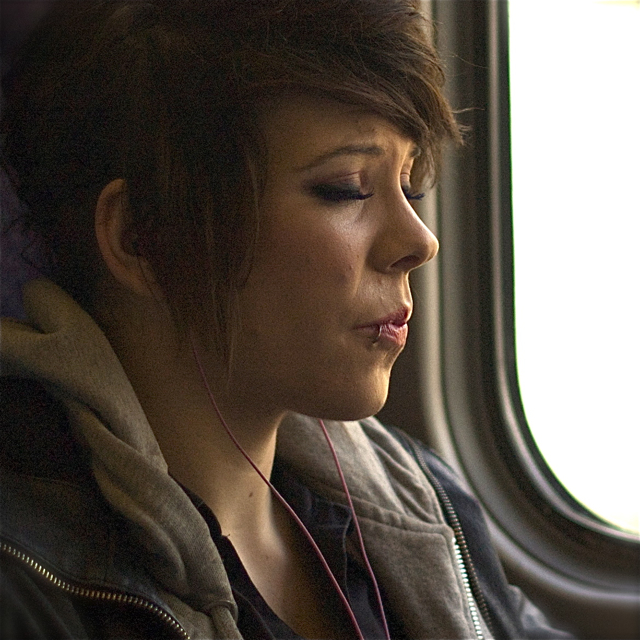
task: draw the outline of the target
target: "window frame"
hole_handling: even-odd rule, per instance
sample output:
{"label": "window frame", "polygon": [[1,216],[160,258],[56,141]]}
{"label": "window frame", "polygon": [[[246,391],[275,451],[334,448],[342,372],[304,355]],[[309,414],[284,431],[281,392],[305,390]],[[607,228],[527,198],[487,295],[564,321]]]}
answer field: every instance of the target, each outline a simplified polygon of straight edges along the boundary
{"label": "window frame", "polygon": [[[414,283],[416,308],[410,352],[404,358],[392,384],[392,398],[381,419],[397,424],[409,424],[410,430],[436,449],[463,477],[484,505],[494,540],[510,580],[523,588],[554,620],[585,638],[635,638],[640,631],[640,538],[602,522],[572,498],[552,474],[536,446],[527,425],[518,387],[515,352],[509,106],[508,2],[504,0],[433,0],[430,7],[436,27],[437,43],[446,65],[449,97],[468,131],[465,146],[447,155],[438,189],[420,212],[442,242],[438,258],[417,273]],[[406,406],[412,392],[421,415],[407,413],[396,397]]]}

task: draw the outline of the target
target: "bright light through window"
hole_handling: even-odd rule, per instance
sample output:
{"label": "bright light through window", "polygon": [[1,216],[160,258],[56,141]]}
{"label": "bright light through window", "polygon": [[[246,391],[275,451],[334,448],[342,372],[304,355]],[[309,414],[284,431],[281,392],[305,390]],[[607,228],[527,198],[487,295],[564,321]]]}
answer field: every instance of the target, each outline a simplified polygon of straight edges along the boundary
{"label": "bright light through window", "polygon": [[513,0],[509,3],[517,362],[523,403],[531,431],[546,461],[567,490],[581,503],[602,518],[626,530],[639,532],[640,488],[640,183],[640,1],[552,0]]}

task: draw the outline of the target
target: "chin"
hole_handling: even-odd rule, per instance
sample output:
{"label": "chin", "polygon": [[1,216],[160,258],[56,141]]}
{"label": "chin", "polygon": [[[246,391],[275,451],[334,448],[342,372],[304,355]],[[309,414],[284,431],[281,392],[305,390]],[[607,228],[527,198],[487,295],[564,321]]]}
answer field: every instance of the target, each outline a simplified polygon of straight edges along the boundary
{"label": "chin", "polygon": [[363,419],[376,414],[380,411],[386,402],[388,394],[388,378],[384,385],[377,385],[373,388],[365,389],[354,389],[352,386],[350,395],[345,396],[346,384],[341,388],[339,392],[321,402],[314,402],[313,411],[298,411],[302,413],[323,419],[341,421],[351,421]]}

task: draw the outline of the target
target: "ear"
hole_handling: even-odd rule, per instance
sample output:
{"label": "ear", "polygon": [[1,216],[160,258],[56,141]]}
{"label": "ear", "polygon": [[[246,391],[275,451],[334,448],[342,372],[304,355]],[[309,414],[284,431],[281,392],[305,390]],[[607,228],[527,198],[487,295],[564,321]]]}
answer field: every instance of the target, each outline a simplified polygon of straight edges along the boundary
{"label": "ear", "polygon": [[157,300],[163,298],[162,292],[157,284],[152,270],[146,259],[139,255],[135,249],[135,239],[131,234],[131,223],[126,190],[126,182],[122,179],[116,179],[105,186],[98,199],[95,212],[95,233],[99,249],[105,264],[115,279],[128,290],[145,297],[152,297]]}

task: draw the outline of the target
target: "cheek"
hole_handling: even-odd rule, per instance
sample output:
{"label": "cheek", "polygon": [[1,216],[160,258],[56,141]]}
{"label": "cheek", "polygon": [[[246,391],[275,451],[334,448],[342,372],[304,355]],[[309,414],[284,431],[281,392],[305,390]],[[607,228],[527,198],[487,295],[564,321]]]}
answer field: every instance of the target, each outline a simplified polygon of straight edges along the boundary
{"label": "cheek", "polygon": [[349,238],[330,231],[311,233],[307,231],[296,233],[294,229],[271,237],[268,246],[263,249],[257,257],[254,272],[255,288],[270,292],[269,295],[290,300],[293,306],[299,305],[303,307],[304,300],[310,301],[328,294],[338,297],[353,295],[357,288],[358,272],[358,252],[355,244]]}
{"label": "cheek", "polygon": [[296,233],[293,228],[271,237],[256,256],[254,267],[241,298],[244,335],[238,355],[242,357],[239,373],[249,389],[287,409],[321,416],[349,419],[368,415],[378,410],[386,397],[391,362],[375,357],[354,338],[351,329],[360,318],[371,296],[363,276],[366,256],[361,245],[345,235],[334,231]]}

